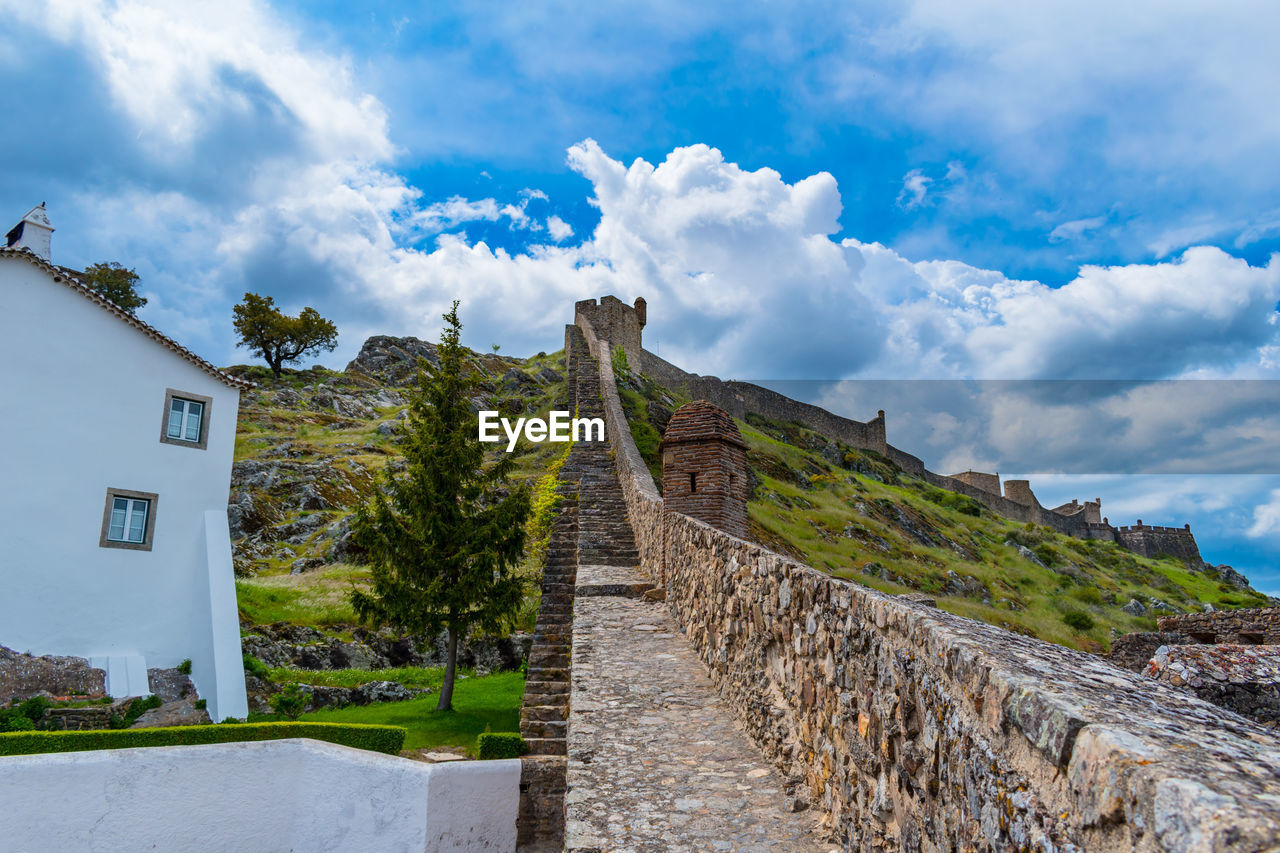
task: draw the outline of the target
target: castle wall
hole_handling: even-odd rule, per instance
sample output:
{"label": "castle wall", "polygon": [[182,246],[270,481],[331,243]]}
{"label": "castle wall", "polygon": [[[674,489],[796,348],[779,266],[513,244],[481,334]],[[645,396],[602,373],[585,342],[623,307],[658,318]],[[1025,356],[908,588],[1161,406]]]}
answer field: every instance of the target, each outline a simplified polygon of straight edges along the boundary
{"label": "castle wall", "polygon": [[1208,613],[1197,613],[1160,617],[1157,622],[1160,631],[1180,632],[1193,638],[1195,642],[1214,644],[1255,644],[1280,645],[1280,607],[1213,611]]}
{"label": "castle wall", "polygon": [[1280,725],[1280,647],[1248,645],[1194,645],[1163,645],[1154,655],[1145,671],[1151,677],[1179,688],[1199,698],[1269,726]]}
{"label": "castle wall", "polygon": [[1144,525],[1139,521],[1138,525],[1117,528],[1116,541],[1129,550],[1146,557],[1154,557],[1169,555],[1197,564],[1201,563],[1201,557],[1193,535],[1188,527],[1180,528],[1163,527]]}
{"label": "castle wall", "polygon": [[644,569],[663,584],[670,605],[723,697],[760,748],[784,772],[799,774],[846,849],[954,850],[958,849],[1255,850],[1280,845],[1280,815],[1257,804],[1280,799],[1280,742],[1250,722],[1168,687],[1111,666],[1100,659],[842,581],[665,508],[627,430],[608,359],[586,324],[580,323],[599,360],[607,430]]}
{"label": "castle wall", "polygon": [[950,475],[952,479],[959,481],[977,488],[986,493],[998,496],[1001,494],[999,474],[970,471],[961,473]]}

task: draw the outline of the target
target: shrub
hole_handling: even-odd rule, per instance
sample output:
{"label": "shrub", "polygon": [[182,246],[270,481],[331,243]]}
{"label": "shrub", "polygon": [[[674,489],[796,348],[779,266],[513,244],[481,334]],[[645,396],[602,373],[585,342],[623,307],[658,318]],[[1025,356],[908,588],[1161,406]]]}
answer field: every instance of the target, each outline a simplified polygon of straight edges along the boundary
{"label": "shrub", "polygon": [[1071,593],[1073,597],[1082,602],[1089,604],[1102,604],[1102,595],[1100,590],[1094,586],[1084,586],[1078,588]]}
{"label": "shrub", "polygon": [[192,671],[192,660],[188,658],[183,660],[177,667],[177,670],[184,675],[190,675]]}
{"label": "shrub", "polygon": [[17,755],[159,746],[190,745],[292,738],[306,738],[395,755],[402,749],[407,730],[396,726],[302,722],[271,722],[234,725],[218,725],[167,727],[142,729],[51,732],[21,732],[0,734],[0,755]]}
{"label": "shrub", "polygon": [[207,710],[207,700],[202,698],[195,701],[194,707],[199,710]]}
{"label": "shrub", "polygon": [[153,694],[145,698],[134,699],[127,707],[123,716],[112,714],[109,721],[110,729],[128,729],[148,710],[158,708],[163,704],[159,696]]}
{"label": "shrub", "polygon": [[243,656],[243,665],[246,672],[254,676],[264,680],[270,680],[270,670],[268,666],[251,654],[245,653]]}
{"label": "shrub", "polygon": [[272,710],[289,718],[296,721],[310,701],[310,697],[301,691],[298,683],[294,682],[287,685],[283,691],[272,696],[269,701]]}
{"label": "shrub", "polygon": [[522,736],[516,732],[485,732],[478,735],[477,740],[477,757],[482,760],[518,758],[528,752],[528,747]]}
{"label": "shrub", "polygon": [[1079,631],[1086,631],[1092,629],[1095,623],[1092,617],[1085,613],[1077,611],[1071,611],[1066,613],[1062,616],[1062,620],[1066,625]]}

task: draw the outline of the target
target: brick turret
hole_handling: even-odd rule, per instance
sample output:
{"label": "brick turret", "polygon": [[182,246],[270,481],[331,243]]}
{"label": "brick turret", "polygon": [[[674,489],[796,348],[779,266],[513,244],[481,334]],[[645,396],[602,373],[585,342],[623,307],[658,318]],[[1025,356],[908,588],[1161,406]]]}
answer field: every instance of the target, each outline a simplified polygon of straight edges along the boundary
{"label": "brick turret", "polygon": [[679,408],[672,416],[661,444],[663,468],[663,495],[666,508],[696,518],[734,536],[745,538],[747,533],[747,500],[748,496],[746,446],[737,425],[725,411],[706,401],[696,401]]}

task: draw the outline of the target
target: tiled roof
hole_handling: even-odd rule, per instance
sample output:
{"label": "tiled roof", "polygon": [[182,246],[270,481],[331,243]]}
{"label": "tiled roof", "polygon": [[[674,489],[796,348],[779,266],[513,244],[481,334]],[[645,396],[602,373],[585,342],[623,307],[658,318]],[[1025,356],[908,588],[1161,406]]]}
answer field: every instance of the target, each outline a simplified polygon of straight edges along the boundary
{"label": "tiled roof", "polygon": [[24,260],[45,272],[56,282],[64,285],[102,308],[225,384],[236,389],[246,389],[254,387],[254,383],[233,376],[221,370],[146,323],[138,319],[98,294],[87,286],[69,270],[56,266],[25,249],[0,248],[0,258],[16,258]]}
{"label": "tiled roof", "polygon": [[699,400],[680,407],[671,417],[662,439],[664,445],[712,439],[717,439],[744,447],[746,446],[739,429],[730,415],[722,409],[707,401]]}

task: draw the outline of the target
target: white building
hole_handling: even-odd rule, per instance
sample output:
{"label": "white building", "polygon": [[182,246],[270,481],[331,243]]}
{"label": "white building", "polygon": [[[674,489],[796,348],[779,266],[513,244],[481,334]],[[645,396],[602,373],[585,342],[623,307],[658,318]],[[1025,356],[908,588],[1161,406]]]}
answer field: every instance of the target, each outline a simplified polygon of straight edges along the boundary
{"label": "white building", "polygon": [[0,509],[0,643],[18,651],[86,657],[107,671],[107,691],[116,696],[148,694],[147,668],[171,668],[190,658],[193,680],[213,720],[248,715],[229,534],[226,514],[240,390],[249,387],[89,290],[70,271],[49,263],[50,226],[42,204],[26,215],[0,249]]}

